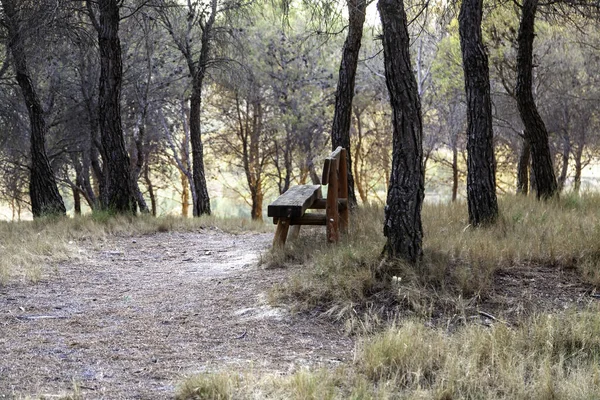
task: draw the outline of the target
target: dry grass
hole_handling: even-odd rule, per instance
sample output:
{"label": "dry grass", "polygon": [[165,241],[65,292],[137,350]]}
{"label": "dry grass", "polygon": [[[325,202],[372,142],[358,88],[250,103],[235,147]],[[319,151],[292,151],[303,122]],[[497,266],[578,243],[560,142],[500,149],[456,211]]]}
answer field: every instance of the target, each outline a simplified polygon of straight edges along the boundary
{"label": "dry grass", "polygon": [[[245,377],[242,381],[237,374],[216,374],[209,386],[236,388],[228,393],[232,398],[245,399],[441,399],[459,399],[600,399],[600,339],[597,334],[600,327],[600,316],[597,309],[584,312],[568,312],[558,315],[540,315],[527,320],[516,328],[499,323],[491,327],[467,325],[452,333],[436,328],[431,328],[416,320],[410,320],[364,340],[358,347],[355,364],[334,369],[300,370],[289,376]],[[178,399],[213,399],[230,397],[189,397],[186,390],[180,390]],[[201,379],[210,381],[210,375],[203,375]]]}
{"label": "dry grass", "polygon": [[[484,295],[491,289],[493,275],[499,268],[508,269],[515,266],[539,265],[578,269],[585,280],[594,285],[600,284],[600,195],[588,195],[581,197],[567,196],[548,202],[539,202],[532,198],[508,196],[500,199],[500,219],[494,226],[476,229],[468,225],[466,203],[444,204],[426,204],[423,209],[424,239],[424,260],[417,269],[399,263],[395,267],[397,277],[394,282],[401,282],[400,298],[395,301],[409,302],[411,307],[421,308],[425,314],[431,300],[424,299],[434,293],[439,297],[449,293],[453,298]],[[355,305],[380,304],[394,302],[390,295],[397,297],[397,287],[377,277],[384,240],[382,233],[383,211],[377,207],[358,210],[351,218],[351,233],[336,246],[323,244],[323,233],[305,237],[287,247],[284,251],[273,252],[264,262],[271,266],[299,266],[298,271],[288,284],[273,291],[273,301],[289,301],[298,309],[327,311],[356,309]]]}
{"label": "dry grass", "polygon": [[260,231],[264,232],[272,230],[272,225],[239,218],[223,219],[212,217],[193,218],[165,217],[155,218],[148,216],[115,216],[105,213],[96,213],[89,216],[70,218],[44,218],[33,221],[21,222],[0,222],[0,285],[13,280],[37,281],[47,274],[53,272],[59,263],[84,256],[78,245],[81,241],[101,241],[111,235],[125,236],[149,234],[157,232],[180,231],[193,231],[208,228],[213,228],[232,233],[240,233],[248,231]]}

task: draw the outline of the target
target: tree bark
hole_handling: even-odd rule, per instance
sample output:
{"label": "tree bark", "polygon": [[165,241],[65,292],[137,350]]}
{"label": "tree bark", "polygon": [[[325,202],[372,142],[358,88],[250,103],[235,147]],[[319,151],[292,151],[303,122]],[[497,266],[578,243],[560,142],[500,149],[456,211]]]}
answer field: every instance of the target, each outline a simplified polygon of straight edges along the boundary
{"label": "tree bark", "polygon": [[122,79],[122,58],[119,35],[120,9],[120,0],[97,0],[99,15],[97,20],[93,12],[91,0],[87,0],[88,10],[93,24],[98,34],[100,59],[99,102],[99,124],[103,151],[104,181],[106,193],[103,199],[103,208],[118,213],[135,213],[136,209],[135,193],[131,184],[130,161],[125,145],[122,127],[120,106]]}
{"label": "tree bark", "polygon": [[[157,213],[157,205],[155,192],[150,175],[150,170],[149,165],[146,161],[144,168],[144,179],[148,191],[148,195],[150,199],[151,206],[150,211],[152,216],[156,217]],[[183,187],[187,189],[187,186]]]}
{"label": "tree bark", "polygon": [[378,5],[383,31],[383,45],[386,82],[390,96],[390,101],[393,112],[393,155],[391,173],[385,210],[384,235],[388,238],[383,252],[390,258],[400,258],[412,263],[418,262],[422,256],[422,242],[423,234],[421,218],[421,211],[424,195],[424,184],[421,106],[416,82],[411,65],[409,47],[410,43],[403,0],[379,0]]}
{"label": "tree bark", "polygon": [[529,176],[530,154],[530,146],[526,139],[523,137],[522,144],[517,167],[517,188],[516,190],[517,194],[521,194],[527,196],[529,191]]}
{"label": "tree bark", "polygon": [[548,133],[545,125],[538,111],[534,100],[532,88],[533,82],[533,44],[535,35],[534,31],[535,17],[538,0],[523,0],[522,15],[518,34],[516,98],[519,111],[525,130],[526,138],[531,147],[532,168],[537,190],[537,198],[546,199],[558,194],[558,186],[554,171],[548,140]]}
{"label": "tree bark", "polygon": [[495,161],[493,141],[492,116],[488,60],[483,43],[481,29],[483,0],[463,0],[459,16],[459,29],[465,79],[465,87],[467,102],[467,168],[467,192],[469,219],[470,223],[474,226],[493,223],[498,215],[498,206],[496,194],[495,169]]}
{"label": "tree bark", "polygon": [[65,215],[66,211],[63,200],[59,192],[54,174],[46,153],[45,140],[47,129],[42,106],[29,72],[18,13],[13,0],[2,0],[1,3],[4,9],[9,38],[8,46],[12,55],[16,77],[28,111],[31,132],[30,137],[31,162],[29,191],[33,216],[38,217],[50,214]]}
{"label": "tree bark", "polygon": [[568,175],[569,161],[571,150],[571,144],[570,139],[568,134],[563,135],[563,142],[561,158],[562,159],[561,172],[558,179],[558,191],[561,192],[563,191]]}
{"label": "tree bark", "polygon": [[577,194],[579,194],[581,186],[581,178],[583,166],[582,159],[583,149],[583,145],[576,147],[575,156],[575,167],[574,182],[573,191]]}
{"label": "tree bark", "polygon": [[459,179],[458,160],[458,147],[456,141],[454,141],[452,149],[452,176],[453,180],[451,201],[456,203],[458,192]]}
{"label": "tree bark", "polygon": [[367,2],[366,0],[347,0],[349,16],[348,34],[344,44],[342,58],[340,65],[333,122],[332,135],[332,151],[340,146],[346,149],[347,155],[348,187],[349,191],[348,198],[349,207],[356,207],[357,201],[354,189],[354,178],[352,172],[352,162],[350,142],[350,131],[352,112],[352,104],[354,93],[356,73],[361,42]]}

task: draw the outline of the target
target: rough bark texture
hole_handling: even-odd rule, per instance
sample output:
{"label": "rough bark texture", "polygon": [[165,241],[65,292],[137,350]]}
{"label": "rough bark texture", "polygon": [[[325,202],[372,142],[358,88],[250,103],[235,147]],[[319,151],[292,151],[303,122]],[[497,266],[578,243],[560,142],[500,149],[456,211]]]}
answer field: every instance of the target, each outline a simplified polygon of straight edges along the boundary
{"label": "rough bark texture", "polygon": [[526,139],[523,138],[519,159],[517,167],[517,194],[521,194],[527,196],[529,191],[529,176],[530,154],[530,146]]}
{"label": "rough bark texture", "polygon": [[378,4],[383,30],[383,42],[386,82],[390,96],[390,101],[393,112],[393,155],[391,173],[385,210],[384,231],[387,240],[384,252],[391,258],[401,258],[412,263],[417,262],[422,256],[422,240],[423,234],[421,218],[421,211],[424,195],[424,184],[421,105],[417,89],[417,85],[410,62],[409,41],[406,16],[402,0],[379,0]]}
{"label": "rough bark texture", "polygon": [[522,121],[525,127],[526,138],[531,147],[532,168],[535,179],[538,198],[546,199],[558,194],[558,186],[553,167],[552,158],[549,147],[547,129],[538,111],[534,100],[532,88],[533,82],[533,50],[535,17],[538,0],[523,0],[522,13],[518,36],[517,67],[517,79],[516,92],[517,104]]}
{"label": "rough bark texture", "polygon": [[30,77],[21,30],[18,13],[13,0],[1,0],[6,18],[5,22],[8,29],[9,41],[8,45],[12,55],[17,81],[21,90],[28,111],[31,132],[30,137],[31,163],[29,189],[33,216],[38,217],[49,214],[65,215],[66,211],[63,201],[58,190],[57,184],[46,153],[45,140],[47,129],[44,117],[44,112],[35,88]]}
{"label": "rough bark texture", "polygon": [[[102,205],[105,209],[120,213],[136,213],[136,203],[135,194],[131,184],[130,163],[129,156],[126,150],[121,121],[121,111],[120,107],[122,78],[122,64],[120,40],[118,32],[120,19],[119,12],[120,5],[118,0],[97,0],[98,8],[99,8],[98,21],[92,12],[91,17],[98,34],[100,59],[99,102],[99,124],[103,151],[104,183],[106,192],[102,200]],[[90,0],[88,0],[89,10],[91,10]]]}
{"label": "rough bark texture", "polygon": [[340,65],[332,132],[332,150],[335,150],[339,145],[347,150],[347,159],[348,181],[349,192],[348,199],[350,208],[356,206],[357,202],[354,187],[354,178],[352,172],[352,159],[350,151],[350,129],[352,113],[352,104],[354,93],[356,72],[361,44],[363,27],[365,19],[365,13],[367,4],[366,0],[347,0],[349,16],[348,34],[343,49],[342,59]]}
{"label": "rough bark texture", "polygon": [[483,43],[481,27],[483,0],[463,0],[459,16],[459,28],[467,103],[467,165],[468,169],[467,178],[467,192],[469,220],[473,226],[495,222],[498,215],[498,206],[496,194],[495,169],[495,161],[493,141],[492,116],[488,60]]}

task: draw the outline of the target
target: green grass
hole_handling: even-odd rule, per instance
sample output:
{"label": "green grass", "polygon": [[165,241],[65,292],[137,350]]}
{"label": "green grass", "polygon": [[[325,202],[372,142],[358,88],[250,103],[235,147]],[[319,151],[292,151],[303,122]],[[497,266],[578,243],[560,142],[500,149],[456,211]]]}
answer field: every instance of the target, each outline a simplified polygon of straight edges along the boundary
{"label": "green grass", "polygon": [[106,213],[95,213],[88,216],[69,218],[45,217],[33,221],[13,222],[0,222],[0,284],[5,284],[10,281],[21,280],[36,282],[48,273],[53,271],[60,262],[82,258],[81,243],[87,241],[92,243],[104,240],[110,236],[124,236],[139,235],[173,231],[196,231],[207,228],[212,228],[231,233],[240,233],[250,231],[268,232],[272,230],[272,225],[240,218],[225,219],[209,216],[189,219],[169,216],[156,218],[149,216],[117,216]]}

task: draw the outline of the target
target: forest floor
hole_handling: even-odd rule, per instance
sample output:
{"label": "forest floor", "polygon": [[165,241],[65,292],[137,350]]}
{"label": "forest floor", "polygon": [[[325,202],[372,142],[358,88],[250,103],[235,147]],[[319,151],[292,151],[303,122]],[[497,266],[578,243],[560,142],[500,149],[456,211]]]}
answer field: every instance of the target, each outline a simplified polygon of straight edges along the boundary
{"label": "forest floor", "polygon": [[354,342],[329,322],[303,315],[293,315],[284,309],[269,306],[266,299],[268,289],[287,278],[291,271],[284,269],[264,269],[259,266],[260,255],[270,247],[273,234],[251,233],[232,235],[213,228],[194,233],[161,233],[132,237],[110,237],[96,244],[83,242],[83,260],[59,264],[54,273],[37,283],[10,283],[0,288],[0,399],[25,398],[59,398],[77,387],[85,399],[152,399],[173,398],[177,383],[188,375],[204,371],[235,370],[244,372],[286,374],[305,366],[332,366],[351,360]]}

